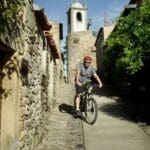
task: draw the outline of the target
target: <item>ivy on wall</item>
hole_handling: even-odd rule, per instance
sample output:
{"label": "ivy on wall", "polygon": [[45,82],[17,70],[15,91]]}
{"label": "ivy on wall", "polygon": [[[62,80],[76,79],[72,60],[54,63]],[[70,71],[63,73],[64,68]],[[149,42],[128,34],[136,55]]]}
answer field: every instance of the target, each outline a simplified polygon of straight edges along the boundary
{"label": "ivy on wall", "polygon": [[107,41],[105,47],[106,47],[105,51],[106,55],[106,63],[107,63],[109,67],[113,77],[112,78],[116,81],[120,79],[122,81],[134,75],[144,68],[147,64],[146,63],[150,58],[150,22],[149,24],[150,18],[150,1],[148,0],[144,0],[142,4],[136,9],[129,14],[128,16],[124,17],[120,17],[119,21],[115,30]]}
{"label": "ivy on wall", "polygon": [[20,16],[19,15],[21,14],[19,14],[21,7],[21,6],[26,5],[25,2],[25,0],[0,0],[0,15],[1,13],[0,20],[0,33],[4,33],[6,30],[7,29],[11,26],[9,25],[13,25],[14,28],[13,29],[17,28],[17,23],[19,23]]}

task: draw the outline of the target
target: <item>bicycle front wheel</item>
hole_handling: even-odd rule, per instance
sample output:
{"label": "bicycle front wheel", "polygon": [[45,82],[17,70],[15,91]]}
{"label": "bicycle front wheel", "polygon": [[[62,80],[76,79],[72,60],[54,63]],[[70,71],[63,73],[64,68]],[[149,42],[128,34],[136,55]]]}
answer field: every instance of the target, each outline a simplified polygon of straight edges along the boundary
{"label": "bicycle front wheel", "polygon": [[91,124],[91,125],[95,123],[97,119],[98,113],[98,109],[96,100],[93,98],[89,98],[87,101],[86,105],[85,116],[87,123]]}

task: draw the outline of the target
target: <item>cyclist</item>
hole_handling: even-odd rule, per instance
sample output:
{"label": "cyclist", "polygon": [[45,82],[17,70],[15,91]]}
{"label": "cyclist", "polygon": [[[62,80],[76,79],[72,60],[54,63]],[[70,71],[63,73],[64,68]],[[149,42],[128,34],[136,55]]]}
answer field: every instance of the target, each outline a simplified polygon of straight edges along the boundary
{"label": "cyclist", "polygon": [[95,70],[92,66],[91,64],[92,60],[93,59],[89,56],[85,56],[83,62],[84,63],[82,63],[77,66],[77,70],[76,74],[75,79],[76,92],[74,106],[75,104],[76,113],[77,115],[81,115],[80,108],[79,110],[80,100],[80,96],[83,91],[83,83],[90,79],[93,75],[94,77],[97,81],[99,85],[99,86],[101,89],[103,85],[101,80],[98,76]]}

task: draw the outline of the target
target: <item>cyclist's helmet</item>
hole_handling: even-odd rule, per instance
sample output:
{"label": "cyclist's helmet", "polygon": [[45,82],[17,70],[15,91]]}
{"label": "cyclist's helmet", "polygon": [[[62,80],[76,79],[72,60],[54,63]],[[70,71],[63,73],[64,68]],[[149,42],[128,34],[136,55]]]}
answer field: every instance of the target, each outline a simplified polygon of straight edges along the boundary
{"label": "cyclist's helmet", "polygon": [[92,62],[92,58],[89,56],[85,56],[84,58],[84,62]]}

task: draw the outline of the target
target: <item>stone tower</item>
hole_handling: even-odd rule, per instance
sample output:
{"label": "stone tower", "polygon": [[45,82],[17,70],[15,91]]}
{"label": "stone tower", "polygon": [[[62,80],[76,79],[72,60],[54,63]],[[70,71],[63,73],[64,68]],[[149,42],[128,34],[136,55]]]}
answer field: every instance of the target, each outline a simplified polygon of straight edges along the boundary
{"label": "stone tower", "polygon": [[67,51],[68,69],[68,79],[70,82],[74,82],[74,79],[76,71],[77,64],[83,62],[83,58],[85,55],[89,55],[92,56],[93,60],[93,64],[95,68],[96,66],[96,54],[95,43],[96,37],[93,36],[92,32],[87,29],[88,27],[88,18],[87,14],[88,12],[87,5],[83,5],[77,0],[75,0],[71,5],[67,13],[68,17],[68,27],[67,46]]}
{"label": "stone tower", "polygon": [[85,5],[81,5],[78,0],[75,0],[74,3],[72,3],[67,13],[68,17],[68,34],[70,33],[82,31],[87,31],[87,6]]}

